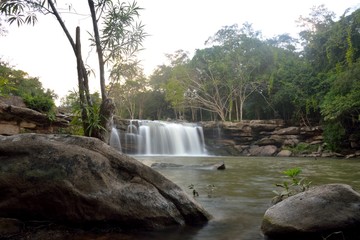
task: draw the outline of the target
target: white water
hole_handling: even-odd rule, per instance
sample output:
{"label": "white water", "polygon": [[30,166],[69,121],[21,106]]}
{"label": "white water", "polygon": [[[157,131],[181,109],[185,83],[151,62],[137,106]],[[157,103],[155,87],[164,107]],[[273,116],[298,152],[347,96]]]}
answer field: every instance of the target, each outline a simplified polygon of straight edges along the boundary
{"label": "white water", "polygon": [[114,126],[111,131],[110,140],[110,144],[109,142],[110,146],[111,146],[118,150],[118,151],[122,151],[120,139],[119,134],[116,128]]}
{"label": "white water", "polygon": [[174,123],[159,121],[137,121],[138,129],[132,120],[131,121],[126,135],[126,144],[134,144],[137,146],[137,150],[136,154],[153,155],[176,155],[180,156],[193,155],[204,155],[206,154],[202,127],[195,124],[185,123]]}

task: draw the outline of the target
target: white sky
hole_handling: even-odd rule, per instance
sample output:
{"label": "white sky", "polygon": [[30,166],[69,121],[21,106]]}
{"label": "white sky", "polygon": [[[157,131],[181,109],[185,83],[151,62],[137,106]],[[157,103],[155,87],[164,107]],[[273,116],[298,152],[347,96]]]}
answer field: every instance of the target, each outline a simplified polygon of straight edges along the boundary
{"label": "white sky", "polygon": [[[146,38],[143,44],[144,50],[138,54],[146,74],[151,74],[156,67],[166,62],[165,53],[173,53],[177,50],[182,49],[192,54],[197,49],[204,48],[204,42],[224,26],[237,23],[240,27],[246,21],[253,24],[253,28],[262,32],[264,37],[270,37],[284,33],[296,34],[300,31],[295,22],[300,15],[307,16],[312,6],[324,4],[330,10],[335,12],[337,16],[342,15],[347,8],[355,9],[360,7],[359,0],[300,0],[296,1],[290,0],[254,0],[248,1],[234,0],[137,0],[139,6],[145,9],[140,12],[140,19],[145,26],[145,30],[150,36]],[[19,28],[15,25],[9,28],[7,36],[0,38],[0,58],[9,62],[17,68],[28,72],[31,77],[39,77],[44,87],[52,89],[61,97],[65,96],[70,90],[77,89],[77,79],[75,58],[69,43],[60,27],[53,17],[51,15],[39,17],[39,22],[34,26],[23,26]],[[89,25],[89,18],[65,14],[64,18],[70,32],[75,36],[75,28],[78,24],[82,29],[82,37],[83,57],[86,58],[88,50],[85,49],[89,44],[86,29]],[[88,13],[87,2],[58,0],[58,4],[65,2],[72,2],[77,12]],[[91,86],[93,91],[100,88],[98,80],[92,79]],[[92,62],[90,67],[97,69],[96,62]],[[92,55],[97,54],[93,50]]]}

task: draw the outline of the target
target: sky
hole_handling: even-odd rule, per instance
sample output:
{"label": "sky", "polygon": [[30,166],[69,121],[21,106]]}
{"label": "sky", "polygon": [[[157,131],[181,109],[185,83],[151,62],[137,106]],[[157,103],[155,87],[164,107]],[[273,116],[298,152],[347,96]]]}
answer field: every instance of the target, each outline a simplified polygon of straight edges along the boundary
{"label": "sky", "polygon": [[[360,0],[300,0],[296,1],[290,0],[254,0],[248,1],[236,0],[137,0],[138,5],[142,8],[139,19],[145,26],[145,31],[149,35],[143,42],[143,50],[137,54],[146,75],[150,75],[157,66],[166,63],[165,54],[171,54],[180,49],[187,51],[191,55],[198,49],[205,48],[204,42],[223,27],[235,24],[241,25],[246,22],[252,23],[254,29],[261,31],[263,36],[268,38],[285,33],[295,36],[301,30],[297,26],[296,21],[301,15],[305,16],[309,14],[311,7],[323,4],[330,10],[341,16],[348,7],[354,10],[360,7]],[[60,96],[56,103],[70,91],[77,90],[77,77],[75,56],[65,35],[56,20],[50,15],[39,16],[39,22],[34,26],[9,26],[7,36],[0,36],[0,59],[8,62],[17,69],[25,71],[32,77],[38,77],[44,87],[55,91]],[[87,31],[91,29],[90,20],[87,16],[88,10],[87,1],[83,0],[72,1],[58,0],[58,5],[68,2],[72,2],[72,8],[84,15],[66,14],[62,15],[69,30],[75,39],[75,27],[80,25],[82,37],[83,57],[93,69],[97,69],[97,64],[94,57],[96,52],[87,47],[89,44]],[[91,79],[90,87],[93,92],[99,89],[99,80]]]}

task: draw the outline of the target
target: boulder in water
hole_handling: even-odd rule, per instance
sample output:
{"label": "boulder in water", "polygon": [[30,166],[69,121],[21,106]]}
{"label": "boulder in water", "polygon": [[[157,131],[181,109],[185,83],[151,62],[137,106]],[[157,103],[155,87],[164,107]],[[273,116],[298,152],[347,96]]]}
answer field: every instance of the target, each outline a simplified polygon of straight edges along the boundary
{"label": "boulder in water", "polygon": [[[329,184],[327,185],[314,187],[306,191],[293,196],[286,199],[269,208],[266,212],[264,216],[261,228],[264,234],[272,239],[359,239],[360,233],[360,194],[354,191],[349,185],[341,184]],[[329,236],[339,234],[342,238],[326,238]]]}
{"label": "boulder in water", "polygon": [[23,222],[34,221],[44,221],[67,225],[83,227],[94,226],[101,228],[109,227],[119,229],[158,229],[170,226],[189,225],[199,225],[204,224],[210,219],[210,215],[192,198],[175,184],[151,168],[134,159],[119,152],[98,139],[85,137],[64,135],[21,134],[7,137],[0,135],[0,218],[9,219],[17,219]]}
{"label": "boulder in water", "polygon": [[213,164],[192,165],[185,165],[173,163],[164,163],[160,162],[162,163],[155,163],[151,164],[151,167],[154,168],[176,168],[193,169],[212,170],[225,170],[225,164],[224,162],[220,162]]}

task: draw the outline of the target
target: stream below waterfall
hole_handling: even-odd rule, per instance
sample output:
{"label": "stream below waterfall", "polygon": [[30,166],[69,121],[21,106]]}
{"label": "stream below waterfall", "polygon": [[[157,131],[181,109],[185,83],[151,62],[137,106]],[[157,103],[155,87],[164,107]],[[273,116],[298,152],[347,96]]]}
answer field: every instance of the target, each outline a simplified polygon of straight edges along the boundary
{"label": "stream below waterfall", "polygon": [[[164,240],[215,240],[219,239],[260,240],[264,239],[260,230],[263,214],[271,204],[271,200],[274,196],[273,190],[276,190],[275,183],[282,183],[285,179],[281,172],[287,169],[297,167],[302,169],[301,177],[305,177],[312,182],[312,186],[331,183],[343,183],[351,185],[356,191],[360,191],[360,160],[334,159],[282,158],[266,157],[185,157],[163,156],[134,156],[135,158],[149,166],[153,163],[173,163],[183,165],[188,167],[159,168],[155,169],[180,186],[192,197],[192,191],[188,186],[193,184],[199,195],[196,199],[209,213],[213,215],[213,219],[205,226],[201,228],[188,227],[171,229],[164,231],[128,233],[103,235],[93,239],[114,239],[145,240],[149,239]],[[190,165],[199,165],[216,163],[225,161],[226,170],[213,170],[189,167]],[[209,188],[208,185],[215,186]]]}

